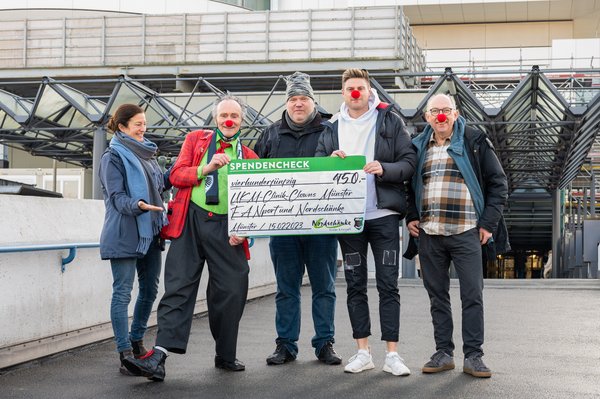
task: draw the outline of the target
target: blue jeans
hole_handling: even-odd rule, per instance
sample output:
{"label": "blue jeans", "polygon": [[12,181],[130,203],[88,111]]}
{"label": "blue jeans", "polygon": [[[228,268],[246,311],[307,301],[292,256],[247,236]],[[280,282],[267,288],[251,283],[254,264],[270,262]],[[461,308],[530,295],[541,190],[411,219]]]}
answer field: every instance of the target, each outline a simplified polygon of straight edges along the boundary
{"label": "blue jeans", "polygon": [[283,344],[292,355],[296,356],[298,351],[297,341],[299,337],[301,321],[301,304],[300,289],[305,269],[307,270],[312,290],[312,314],[315,334],[311,341],[317,355],[326,343],[334,341],[335,288],[335,280],[337,268],[337,242],[335,236],[283,236],[281,237],[272,237],[270,241],[270,250],[275,272],[277,284],[276,303],[276,328],[278,336],[276,342]]}
{"label": "blue jeans", "polygon": [[[143,338],[147,328],[147,324],[158,289],[161,266],[161,250],[156,239],[151,245],[146,255],[142,258],[130,258],[110,259],[113,278],[113,291],[110,310],[111,320],[118,352],[132,349],[130,341],[137,341]],[[129,332],[128,311],[136,270],[137,270],[139,290],[134,310],[131,332]]]}

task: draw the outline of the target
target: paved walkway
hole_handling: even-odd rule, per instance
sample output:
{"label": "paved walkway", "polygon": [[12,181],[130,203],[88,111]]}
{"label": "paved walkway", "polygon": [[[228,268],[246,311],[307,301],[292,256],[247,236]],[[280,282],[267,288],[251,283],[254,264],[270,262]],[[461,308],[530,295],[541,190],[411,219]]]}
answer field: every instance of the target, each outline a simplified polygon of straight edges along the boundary
{"label": "paved walkway", "polygon": [[[254,398],[258,399],[327,398],[346,399],[432,398],[600,398],[600,280],[510,281],[485,281],[486,330],[485,361],[494,373],[492,379],[476,379],[462,373],[462,355],[460,349],[455,353],[457,369],[436,375],[423,375],[419,369],[434,350],[427,296],[418,279],[400,282],[402,308],[400,352],[413,374],[407,377],[395,377],[381,371],[384,355],[384,344],[378,341],[379,333],[375,287],[369,289],[374,334],[371,344],[376,369],[355,375],[344,374],[342,366],[327,366],[317,362],[310,347],[312,324],[310,313],[310,288],[303,288],[303,328],[298,361],[281,366],[267,366],[264,359],[274,348],[274,296],[253,300],[247,305],[241,328],[238,357],[246,363],[247,370],[238,374],[213,368],[214,347],[206,317],[198,317],[194,323],[187,355],[171,355],[167,360],[167,377],[163,383],[152,383],[143,378],[122,376],[118,373],[117,358],[112,342],[103,342],[9,370],[0,375],[0,398],[178,398]],[[336,350],[347,360],[355,351],[345,304],[344,281],[338,281],[337,330]],[[452,283],[455,326],[461,326],[457,283]],[[461,347],[460,328],[455,329],[455,342]],[[152,329],[147,340],[152,343],[156,332]]]}

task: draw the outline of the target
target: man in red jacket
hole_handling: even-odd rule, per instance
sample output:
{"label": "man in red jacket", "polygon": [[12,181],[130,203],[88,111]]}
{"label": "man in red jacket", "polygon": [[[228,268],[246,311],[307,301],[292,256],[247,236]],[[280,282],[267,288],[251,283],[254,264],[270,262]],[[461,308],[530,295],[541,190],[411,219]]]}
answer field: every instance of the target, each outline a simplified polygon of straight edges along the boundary
{"label": "man in red jacket", "polygon": [[163,236],[172,239],[165,266],[165,292],[158,307],[158,331],[155,346],[144,359],[133,359],[125,365],[133,373],[147,377],[155,381],[163,381],[165,376],[165,360],[169,352],[182,354],[186,351],[199,284],[205,261],[208,263],[209,277],[207,292],[207,305],[211,332],[216,342],[215,367],[231,371],[244,371],[245,365],[236,358],[238,328],[247,297],[249,268],[245,251],[246,238],[228,235],[227,214],[228,210],[227,191],[227,164],[232,160],[244,158],[258,158],[254,152],[241,144],[239,137],[245,106],[237,97],[227,95],[220,98],[215,102],[212,113],[217,125],[216,132],[205,130],[192,132],[187,135],[178,158],[170,173],[170,182],[179,189],[171,207],[170,225],[163,230]]}

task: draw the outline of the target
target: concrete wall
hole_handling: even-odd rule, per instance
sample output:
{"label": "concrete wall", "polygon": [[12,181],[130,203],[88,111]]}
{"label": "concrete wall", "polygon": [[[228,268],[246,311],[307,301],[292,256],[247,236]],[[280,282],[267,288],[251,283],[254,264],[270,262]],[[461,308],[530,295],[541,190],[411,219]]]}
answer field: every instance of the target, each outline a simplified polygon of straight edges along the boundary
{"label": "concrete wall", "polygon": [[[109,312],[112,278],[109,262],[100,260],[98,248],[78,249],[76,259],[61,273],[61,258],[67,256],[68,250],[12,253],[0,253],[0,361],[1,368],[112,337]],[[3,216],[0,225],[0,247],[23,245],[58,244],[81,242],[98,242],[103,222],[104,206],[102,201],[57,199],[0,195],[0,207]],[[258,238],[251,249],[252,257],[250,264],[250,298],[266,295],[275,292],[274,276],[268,252],[268,240]],[[203,277],[196,307],[197,313],[206,311],[205,301],[206,273]],[[150,324],[155,325],[154,312]],[[162,281],[159,296],[163,293]]]}
{"label": "concrete wall", "polygon": [[[562,39],[573,44],[574,21],[545,21],[540,22],[479,23],[465,24],[423,25],[413,26],[413,31],[419,45],[426,50],[426,58],[428,67],[433,69],[451,66],[456,70],[467,68],[483,70],[488,69],[513,69],[517,67],[528,69],[533,65],[538,65],[542,68],[553,68],[553,63],[565,57],[570,58],[570,53],[552,52],[553,42],[558,39]],[[588,52],[580,52],[581,56],[587,58],[588,63],[592,53]],[[449,36],[453,40],[446,40]]]}
{"label": "concrete wall", "polygon": [[484,23],[413,26],[413,32],[419,44],[428,50],[437,49],[461,49],[494,48],[529,47],[551,46],[554,39],[573,39],[573,21],[545,21],[543,22],[523,22],[495,24]]}

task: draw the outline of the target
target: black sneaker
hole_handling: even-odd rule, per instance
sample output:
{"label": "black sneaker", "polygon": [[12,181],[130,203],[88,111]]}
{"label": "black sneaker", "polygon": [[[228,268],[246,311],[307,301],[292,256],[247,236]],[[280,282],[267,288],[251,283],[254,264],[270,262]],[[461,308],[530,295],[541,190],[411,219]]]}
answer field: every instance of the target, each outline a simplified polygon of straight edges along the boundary
{"label": "black sneaker", "polygon": [[280,365],[285,363],[290,362],[295,360],[295,356],[292,355],[282,343],[277,343],[276,349],[273,354],[269,355],[266,360],[268,365]]}
{"label": "black sneaker", "polygon": [[326,364],[331,365],[337,365],[341,364],[342,360],[341,356],[336,353],[334,349],[331,340],[322,347],[318,355],[318,359]]}
{"label": "black sneaker", "polygon": [[159,382],[164,380],[166,374],[165,369],[165,360],[167,356],[163,351],[154,349],[149,351],[145,357],[136,360],[134,357],[125,357],[122,362],[125,367],[132,373],[136,375],[140,375]]}

